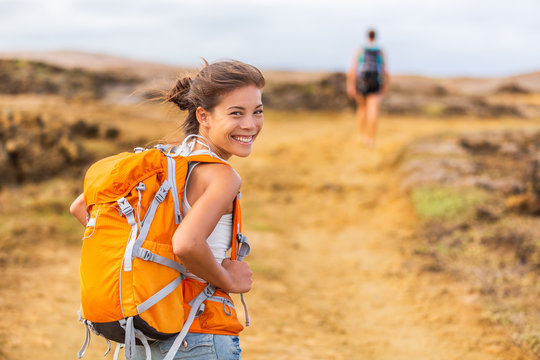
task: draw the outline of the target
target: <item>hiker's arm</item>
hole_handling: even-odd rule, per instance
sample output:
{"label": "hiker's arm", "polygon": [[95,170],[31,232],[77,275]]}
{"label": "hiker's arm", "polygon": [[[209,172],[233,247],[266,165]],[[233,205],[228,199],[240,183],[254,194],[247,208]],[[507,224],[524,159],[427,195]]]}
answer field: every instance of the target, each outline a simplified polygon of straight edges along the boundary
{"label": "hiker's arm", "polygon": [[356,52],[353,58],[351,65],[347,74],[346,83],[347,94],[350,98],[354,99],[356,96],[356,75],[358,63],[358,59],[361,53],[357,52]]}
{"label": "hiker's arm", "polygon": [[229,211],[232,203],[240,188],[240,177],[228,166],[212,166],[212,180],[208,182],[201,196],[193,203],[191,208],[178,227],[173,237],[173,251],[191,272],[208,282],[228,292],[239,293],[247,292],[251,289],[252,273],[247,263],[235,261],[224,261],[223,266],[217,262],[206,241],[209,236],[222,216]]}
{"label": "hiker's arm", "polygon": [[387,68],[386,58],[384,53],[381,49],[382,65],[382,70],[384,79],[383,82],[383,86],[381,90],[382,95],[386,95],[388,93],[390,84],[390,80]]}
{"label": "hiker's arm", "polygon": [[80,194],[74,201],[71,205],[70,208],[70,213],[84,226],[86,226],[87,222],[87,213],[86,206],[84,198],[84,194]]}

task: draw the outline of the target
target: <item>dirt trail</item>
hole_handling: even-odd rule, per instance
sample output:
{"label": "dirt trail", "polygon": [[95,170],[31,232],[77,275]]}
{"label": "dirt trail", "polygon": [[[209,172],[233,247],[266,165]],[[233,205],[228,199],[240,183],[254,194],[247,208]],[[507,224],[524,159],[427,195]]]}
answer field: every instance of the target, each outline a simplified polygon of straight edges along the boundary
{"label": "dirt trail", "polygon": [[[255,288],[247,297],[253,325],[241,333],[244,359],[483,359],[535,359],[529,354],[515,347],[501,328],[491,323],[481,309],[479,296],[464,284],[443,274],[425,271],[421,258],[414,256],[416,219],[406,195],[399,190],[399,181],[394,165],[404,145],[420,136],[443,132],[508,127],[538,126],[518,121],[479,122],[470,120],[448,122],[407,119],[382,119],[379,143],[375,149],[362,148],[356,136],[356,126],[350,114],[334,116],[300,116],[294,121],[268,121],[252,157],[234,162],[244,179],[243,192],[246,232],[254,245],[249,260],[255,272]],[[22,283],[5,290],[3,307],[10,310],[5,320],[14,322],[13,337],[4,347],[10,351],[8,359],[73,359],[84,336],[82,326],[75,320],[78,301],[78,248],[60,248],[43,245],[41,265],[26,270]],[[101,359],[104,342],[94,337],[87,359]],[[29,294],[19,303],[13,300],[22,290]],[[4,276],[12,276],[17,269],[10,269]]]}
{"label": "dirt trail", "polygon": [[404,144],[419,136],[454,130],[459,131],[518,125],[512,122],[496,123],[467,121],[451,123],[408,120],[383,120],[378,147],[372,150],[359,146],[354,122],[346,115],[327,121],[269,125],[256,153],[267,161],[245,164],[246,178],[245,199],[257,194],[265,210],[256,214],[277,228],[274,232],[251,233],[254,243],[253,264],[262,268],[256,287],[250,297],[255,326],[246,330],[243,339],[247,358],[272,359],[532,359],[511,344],[507,334],[489,322],[480,307],[478,295],[462,284],[445,275],[423,271],[422,260],[412,255],[417,241],[413,236],[417,221],[407,197],[399,189],[399,181],[394,165]]}

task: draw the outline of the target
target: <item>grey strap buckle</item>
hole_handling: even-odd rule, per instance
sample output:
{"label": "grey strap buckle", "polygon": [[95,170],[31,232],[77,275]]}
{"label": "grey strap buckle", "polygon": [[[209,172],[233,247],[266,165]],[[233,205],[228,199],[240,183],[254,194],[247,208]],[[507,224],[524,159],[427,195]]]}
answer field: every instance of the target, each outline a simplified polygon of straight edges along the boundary
{"label": "grey strap buckle", "polygon": [[203,303],[202,303],[197,311],[196,315],[194,316],[198,317],[204,312],[205,308],[205,304]]}
{"label": "grey strap buckle", "polygon": [[249,241],[247,237],[240,233],[237,234],[237,239],[239,246],[238,254],[237,259],[240,261],[242,261],[244,257],[248,256],[250,252],[250,246]]}
{"label": "grey strap buckle", "polygon": [[160,188],[160,190],[156,193],[155,197],[156,201],[160,203],[163,202],[167,194],[169,189],[167,188]]}
{"label": "grey strap buckle", "polygon": [[153,253],[149,250],[144,248],[140,248],[139,250],[139,254],[138,254],[140,258],[146,261],[147,261],[152,259]]}
{"label": "grey strap buckle", "polygon": [[212,296],[216,289],[213,285],[207,285],[203,290],[203,291],[207,297],[208,297]]}
{"label": "grey strap buckle", "polygon": [[237,240],[239,244],[240,242],[240,244],[248,241],[247,238],[247,237],[240,233],[237,234]]}
{"label": "grey strap buckle", "polygon": [[122,198],[117,201],[117,202],[119,205],[122,213],[126,216],[132,213],[133,213],[133,209],[129,202],[128,202],[126,198]]}

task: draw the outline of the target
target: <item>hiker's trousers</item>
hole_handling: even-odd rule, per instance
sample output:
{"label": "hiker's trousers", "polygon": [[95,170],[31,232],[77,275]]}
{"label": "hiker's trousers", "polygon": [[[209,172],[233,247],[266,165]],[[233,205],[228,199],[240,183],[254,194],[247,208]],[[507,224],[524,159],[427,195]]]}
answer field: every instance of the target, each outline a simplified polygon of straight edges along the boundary
{"label": "hiker's trousers", "polygon": [[[238,336],[218,335],[195,333],[188,333],[186,337],[187,346],[181,346],[173,360],[236,360],[241,359],[241,350]],[[150,345],[151,349],[152,360],[160,360],[164,358],[168,352],[176,337],[170,339],[156,342]],[[135,360],[145,360],[146,356],[144,346],[136,346]]]}

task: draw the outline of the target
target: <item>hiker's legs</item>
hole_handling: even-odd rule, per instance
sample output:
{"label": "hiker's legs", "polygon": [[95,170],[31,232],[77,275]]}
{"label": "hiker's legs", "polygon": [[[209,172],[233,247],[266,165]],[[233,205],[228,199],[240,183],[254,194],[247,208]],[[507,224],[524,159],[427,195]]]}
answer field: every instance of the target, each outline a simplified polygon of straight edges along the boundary
{"label": "hiker's legs", "polygon": [[[241,350],[239,344],[239,340],[237,336],[218,335],[194,333],[188,333],[185,339],[187,343],[187,347],[180,347],[173,360],[187,360],[191,359],[206,360],[237,360],[241,358],[240,354]],[[161,360],[166,356],[175,339],[174,335],[171,339],[156,342],[150,345],[151,348],[152,360]],[[145,350],[143,346],[137,346],[134,360],[146,360]]]}
{"label": "hiker's legs", "polygon": [[360,135],[363,142],[366,137],[366,103],[365,98],[362,93],[358,93],[356,97],[356,117],[359,127]]}
{"label": "hiker's legs", "polygon": [[374,145],[377,128],[378,117],[379,113],[379,109],[381,98],[380,94],[371,94],[366,97],[365,116],[365,127],[366,131],[365,132],[367,140],[367,144],[371,146]]}

